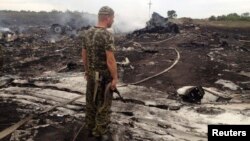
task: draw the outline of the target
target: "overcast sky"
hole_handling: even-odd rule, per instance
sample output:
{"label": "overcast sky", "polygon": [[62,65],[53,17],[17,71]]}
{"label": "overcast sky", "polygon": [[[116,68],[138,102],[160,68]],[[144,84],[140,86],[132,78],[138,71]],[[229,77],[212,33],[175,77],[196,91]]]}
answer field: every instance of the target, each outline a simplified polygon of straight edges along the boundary
{"label": "overcast sky", "polygon": [[[43,11],[60,10],[64,11],[69,10],[75,11],[74,10],[92,13],[96,14],[101,6],[107,5],[111,7],[115,10],[117,17],[124,20],[134,21],[134,25],[144,23],[148,20],[149,16],[149,0],[0,0],[0,10],[22,10]],[[154,11],[159,13],[166,18],[168,10],[176,10],[178,17],[206,18],[210,17],[212,15],[220,15],[235,12],[240,14],[246,12],[250,12],[250,0],[151,0],[152,4],[151,9],[151,13]]]}

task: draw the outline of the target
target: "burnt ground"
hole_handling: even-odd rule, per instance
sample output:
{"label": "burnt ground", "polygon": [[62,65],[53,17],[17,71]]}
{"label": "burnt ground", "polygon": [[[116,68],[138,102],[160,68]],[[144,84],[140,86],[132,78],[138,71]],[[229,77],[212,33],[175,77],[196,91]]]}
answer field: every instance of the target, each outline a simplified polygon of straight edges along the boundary
{"label": "burnt ground", "polygon": [[[80,121],[76,121],[74,118],[65,116],[62,117],[56,116],[45,115],[38,118],[35,118],[23,127],[19,127],[19,132],[15,133],[16,135],[12,136],[8,136],[1,140],[3,141],[7,141],[11,140],[15,141],[20,140],[25,141],[31,138],[32,137],[37,141],[53,140],[58,141],[67,141],[72,139],[74,134],[80,127],[81,123]],[[3,101],[1,98],[1,118],[1,122],[0,129],[1,131],[19,121],[28,115],[32,113],[34,113],[34,109],[32,109],[33,107],[24,106],[20,106],[20,104],[15,104],[19,102],[8,101],[10,102]],[[39,132],[35,131],[36,128],[39,129]]]}
{"label": "burnt ground", "polygon": [[[199,30],[189,29],[183,29],[181,34],[151,35],[142,35],[131,40],[120,37],[117,40],[117,61],[121,62],[127,57],[131,63],[132,67],[123,67],[124,72],[120,78],[123,82],[128,83],[136,81],[156,73],[170,66],[176,58],[176,53],[169,48],[177,48],[180,53],[181,58],[177,66],[168,73],[144,83],[142,85],[159,89],[166,92],[175,91],[175,88],[186,85],[193,85],[214,86],[214,82],[219,79],[228,79],[237,83],[239,81],[249,81],[248,77],[236,74],[242,71],[249,72],[249,43],[240,42],[240,40],[245,40],[249,41],[250,37],[249,33],[250,29],[223,29],[212,27],[203,27]],[[65,36],[49,35],[44,30],[41,36],[41,29],[37,29],[27,37],[21,37],[16,41],[4,44],[4,60],[3,75],[16,75],[27,78],[27,77],[40,76],[47,71],[64,72],[83,72],[83,67],[81,61],[81,43],[79,38],[72,38]],[[174,36],[175,37],[165,42],[159,43],[149,43],[152,41],[160,41]],[[134,41],[140,43],[142,47],[133,46]],[[128,47],[132,47],[132,51],[125,51]],[[50,40],[59,40],[54,43]]]}
{"label": "burnt ground", "polygon": [[[144,83],[142,84],[146,86],[156,88],[163,91],[170,92],[174,92],[178,88],[185,85],[199,85],[211,87],[216,85],[213,83],[219,79],[224,79],[233,81],[239,83],[242,81],[249,81],[249,77],[239,75],[238,73],[242,71],[249,72],[249,43],[242,43],[237,40],[250,40],[249,29],[234,30],[228,29],[209,28],[205,27],[198,31],[184,31],[177,37],[165,42],[156,45],[144,43],[142,45],[146,47],[154,48],[158,52],[154,53],[149,53],[139,52],[133,58],[133,55],[128,53],[124,55],[131,59],[132,65],[137,69],[125,71],[124,78],[126,83],[135,81],[159,72],[170,65],[176,57],[175,51],[168,49],[173,47],[177,48],[180,53],[181,57],[180,61],[175,68],[173,68],[170,72],[166,73],[161,76]],[[249,87],[242,86],[244,90],[249,90]],[[150,65],[150,61],[154,63],[154,65]],[[135,41],[142,41],[139,39]]]}
{"label": "burnt ground", "polygon": [[[241,28],[237,29],[197,26],[199,28],[182,28],[179,34],[166,33],[161,35],[157,34],[143,34],[139,36],[127,38],[124,36],[117,36],[116,44],[117,48],[116,58],[118,62],[123,62],[127,56],[130,62],[128,65],[119,65],[119,73],[121,82],[126,83],[134,82],[157,73],[170,66],[176,58],[176,54],[172,48],[176,48],[180,53],[181,57],[178,64],[168,72],[160,76],[139,84],[142,86],[160,91],[163,97],[173,100],[179,100],[176,90],[181,87],[190,85],[208,87],[215,87],[224,92],[236,94],[245,94],[249,95],[250,86],[249,82],[250,64],[250,28]],[[33,82],[32,79],[39,77],[44,79],[36,79],[37,82],[57,84],[57,79],[48,79],[44,76],[60,73],[76,73],[84,71],[81,59],[81,40],[77,37],[70,37],[66,35],[51,35],[46,28],[38,27],[31,28],[29,33],[19,36],[14,42],[1,42],[4,53],[4,63],[2,76],[11,76],[17,79],[24,79]],[[62,116],[56,113],[34,119],[35,124],[29,123],[26,127],[22,127],[16,139],[12,136],[8,136],[5,140],[26,140],[32,136],[37,141],[47,140],[66,141],[71,140],[76,131],[81,125],[82,117]],[[0,130],[4,129],[23,118],[26,114],[39,112],[33,108],[39,108],[39,105],[29,107],[28,102],[24,99],[20,101],[14,95],[14,102],[3,96],[2,95],[0,109]],[[234,90],[216,83],[219,79],[228,80],[239,86]],[[13,90],[7,90],[16,86],[11,84],[2,86],[3,94],[14,94]],[[129,132],[124,133],[125,138],[132,140],[134,133]],[[121,114],[126,117],[133,117],[131,113],[125,112]],[[40,102],[46,106],[53,105],[49,101]],[[38,127],[39,131],[35,130],[34,126],[44,125],[43,128]],[[84,112],[84,107],[73,111]],[[158,104],[158,108],[165,109],[164,105]],[[29,87],[25,90],[20,91],[26,95]],[[134,137],[143,140],[151,140],[148,138],[144,138]],[[115,116],[120,117],[119,112],[115,112]],[[123,124],[129,127],[134,125]],[[169,128],[165,125],[161,125],[165,128]],[[133,121],[140,121],[138,118]],[[156,43],[151,42],[163,41]],[[30,130],[29,133],[24,131]],[[152,94],[156,93],[152,90]],[[146,98],[141,101],[149,99]],[[164,41],[166,39],[170,40]]]}

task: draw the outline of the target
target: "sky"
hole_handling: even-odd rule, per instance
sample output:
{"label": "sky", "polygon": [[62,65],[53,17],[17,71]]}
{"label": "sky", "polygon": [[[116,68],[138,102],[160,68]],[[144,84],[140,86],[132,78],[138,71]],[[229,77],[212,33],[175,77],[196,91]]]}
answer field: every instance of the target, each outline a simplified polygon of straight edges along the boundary
{"label": "sky", "polygon": [[0,0],[0,10],[20,10],[43,11],[59,10],[64,11],[68,10],[75,11],[86,12],[96,14],[101,7],[106,5],[112,7],[115,11],[116,15],[120,22],[133,21],[134,26],[139,26],[147,21],[152,12],[156,12],[160,14],[165,17],[167,16],[167,10],[176,10],[178,17],[204,18],[208,18],[212,15],[218,15],[227,14],[235,12],[239,14],[246,12],[250,12],[250,0],[151,0],[152,3],[151,8],[151,12],[149,12],[149,0]]}

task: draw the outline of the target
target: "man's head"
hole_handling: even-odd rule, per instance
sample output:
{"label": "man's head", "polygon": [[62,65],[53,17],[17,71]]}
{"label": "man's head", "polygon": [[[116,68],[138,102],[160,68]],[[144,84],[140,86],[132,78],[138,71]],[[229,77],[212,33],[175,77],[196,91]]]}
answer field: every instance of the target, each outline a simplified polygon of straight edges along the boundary
{"label": "man's head", "polygon": [[101,8],[98,13],[98,17],[99,23],[105,24],[104,25],[108,28],[110,28],[112,25],[114,21],[114,13],[113,9],[109,8],[111,7],[105,6]]}

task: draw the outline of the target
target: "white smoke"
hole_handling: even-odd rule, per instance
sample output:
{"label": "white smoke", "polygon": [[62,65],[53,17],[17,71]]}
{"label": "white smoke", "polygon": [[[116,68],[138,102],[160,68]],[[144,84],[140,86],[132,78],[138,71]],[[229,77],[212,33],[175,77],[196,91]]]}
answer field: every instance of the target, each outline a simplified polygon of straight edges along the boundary
{"label": "white smoke", "polygon": [[138,17],[137,18],[133,17],[128,18],[128,17],[117,15],[115,17],[115,21],[113,27],[115,33],[128,33],[134,31],[134,30],[143,28],[147,25],[146,24],[147,19],[142,18]]}
{"label": "white smoke", "polygon": [[0,32],[9,32],[12,31],[8,28],[4,27],[0,27]]}

